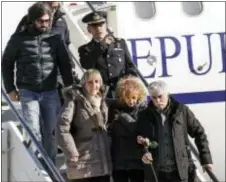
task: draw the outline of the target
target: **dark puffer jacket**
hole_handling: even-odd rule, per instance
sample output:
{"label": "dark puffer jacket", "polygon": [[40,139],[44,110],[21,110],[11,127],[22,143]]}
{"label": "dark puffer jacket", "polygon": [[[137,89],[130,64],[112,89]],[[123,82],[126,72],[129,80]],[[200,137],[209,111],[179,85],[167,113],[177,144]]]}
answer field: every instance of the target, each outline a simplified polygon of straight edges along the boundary
{"label": "dark puffer jacket", "polygon": [[143,165],[141,159],[142,153],[141,149],[137,143],[136,142],[136,128],[138,113],[144,109],[146,107],[145,104],[140,104],[132,108],[128,107],[129,106],[118,104],[115,100],[115,103],[112,103],[109,109],[109,123],[108,127],[112,140],[111,153],[112,151],[112,161],[114,170],[124,170],[139,169],[143,169]]}
{"label": "dark puffer jacket", "polygon": [[16,62],[16,83],[18,88],[24,89],[28,89],[32,91],[40,92],[45,91],[56,89],[57,85],[57,68],[59,68],[65,86],[70,86],[73,82],[71,60],[69,56],[65,46],[60,36],[47,33],[43,34],[38,33],[34,28],[30,27],[29,28],[19,33],[14,34],[9,41],[7,45],[3,54],[2,61],[2,69],[3,77],[5,88],[8,93],[15,89],[14,80],[14,66]]}

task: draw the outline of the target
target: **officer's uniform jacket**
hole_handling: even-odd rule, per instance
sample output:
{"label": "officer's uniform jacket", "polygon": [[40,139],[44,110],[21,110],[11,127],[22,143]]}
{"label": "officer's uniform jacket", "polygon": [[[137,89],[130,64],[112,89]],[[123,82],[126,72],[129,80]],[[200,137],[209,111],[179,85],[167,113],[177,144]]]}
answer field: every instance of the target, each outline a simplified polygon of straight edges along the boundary
{"label": "officer's uniform jacket", "polygon": [[89,43],[82,46],[78,48],[80,58],[80,62],[81,66],[85,69],[89,69],[93,68],[99,70],[101,73],[104,83],[105,84],[109,86],[111,90],[115,90],[116,84],[120,77],[121,77],[126,74],[132,73],[133,74],[136,72],[132,63],[132,60],[128,50],[128,48],[124,39],[116,39],[116,41],[105,47],[101,46],[101,44],[93,39]]}

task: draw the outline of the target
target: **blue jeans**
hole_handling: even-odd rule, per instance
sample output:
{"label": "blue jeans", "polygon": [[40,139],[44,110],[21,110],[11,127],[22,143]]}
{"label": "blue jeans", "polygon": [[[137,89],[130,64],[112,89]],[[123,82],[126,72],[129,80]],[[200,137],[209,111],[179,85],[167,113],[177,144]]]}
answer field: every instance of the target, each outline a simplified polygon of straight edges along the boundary
{"label": "blue jeans", "polygon": [[19,91],[20,95],[20,99],[22,108],[23,116],[26,121],[29,125],[32,130],[40,143],[42,142],[43,147],[46,151],[49,157],[52,159],[53,163],[55,163],[57,152],[57,146],[55,133],[57,121],[57,117],[60,109],[60,101],[59,97],[58,92],[57,90],[48,91],[39,93],[24,89],[20,89]]}

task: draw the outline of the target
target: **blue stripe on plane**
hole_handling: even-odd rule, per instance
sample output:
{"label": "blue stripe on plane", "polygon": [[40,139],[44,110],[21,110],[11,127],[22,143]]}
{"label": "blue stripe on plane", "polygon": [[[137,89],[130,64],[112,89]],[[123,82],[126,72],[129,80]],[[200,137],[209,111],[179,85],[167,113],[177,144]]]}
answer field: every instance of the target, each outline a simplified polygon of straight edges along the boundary
{"label": "blue stripe on plane", "polygon": [[188,104],[208,103],[213,102],[225,102],[226,100],[226,91],[224,90],[220,90],[222,91],[214,91],[202,92],[184,93],[176,94],[172,94],[176,100],[180,101],[181,103]]}
{"label": "blue stripe on plane", "polygon": [[220,90],[222,91],[212,91],[202,92],[184,93],[172,94],[173,97],[180,102],[184,104],[193,104],[204,103],[221,102],[225,102],[226,100],[226,91],[224,90]]}

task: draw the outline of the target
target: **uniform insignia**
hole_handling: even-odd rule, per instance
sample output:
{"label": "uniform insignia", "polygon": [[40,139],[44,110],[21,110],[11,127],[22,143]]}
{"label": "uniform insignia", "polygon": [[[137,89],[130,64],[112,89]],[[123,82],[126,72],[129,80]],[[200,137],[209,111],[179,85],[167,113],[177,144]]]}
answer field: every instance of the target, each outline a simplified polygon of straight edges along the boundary
{"label": "uniform insignia", "polygon": [[112,50],[117,51],[123,51],[121,47],[120,41],[119,43],[117,40],[116,47]]}
{"label": "uniform insignia", "polygon": [[100,17],[98,13],[95,13],[93,17],[93,20],[96,21],[100,19]]}
{"label": "uniform insignia", "polygon": [[115,51],[122,51],[124,50],[119,47],[116,47],[112,50]]}

